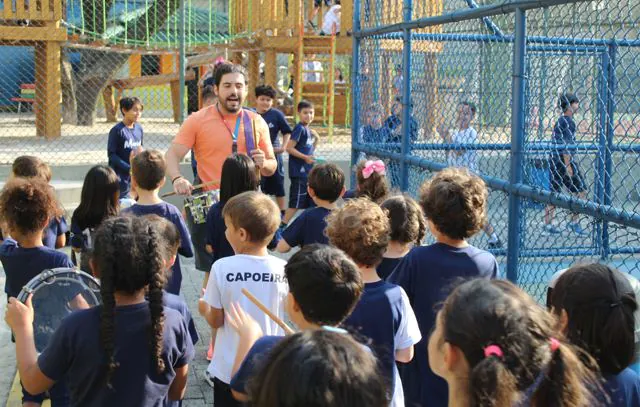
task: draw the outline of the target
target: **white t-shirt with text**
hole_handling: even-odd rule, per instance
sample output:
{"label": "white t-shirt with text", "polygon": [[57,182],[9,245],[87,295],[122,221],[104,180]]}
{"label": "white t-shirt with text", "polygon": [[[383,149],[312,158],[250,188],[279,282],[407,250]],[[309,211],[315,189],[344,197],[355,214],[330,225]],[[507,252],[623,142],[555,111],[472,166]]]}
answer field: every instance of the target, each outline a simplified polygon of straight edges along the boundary
{"label": "white t-shirt with text", "polygon": [[[232,303],[237,303],[253,318],[257,321],[265,335],[284,335],[283,330],[245,296],[241,290],[244,288],[281,319],[285,319],[284,306],[284,300],[289,291],[284,272],[285,261],[273,256],[254,256],[241,254],[220,259],[213,264],[203,299],[212,307],[228,312]],[[225,323],[217,332],[215,343],[215,352],[207,370],[211,376],[217,378],[226,384],[230,383],[233,364],[239,340],[237,333]]]}

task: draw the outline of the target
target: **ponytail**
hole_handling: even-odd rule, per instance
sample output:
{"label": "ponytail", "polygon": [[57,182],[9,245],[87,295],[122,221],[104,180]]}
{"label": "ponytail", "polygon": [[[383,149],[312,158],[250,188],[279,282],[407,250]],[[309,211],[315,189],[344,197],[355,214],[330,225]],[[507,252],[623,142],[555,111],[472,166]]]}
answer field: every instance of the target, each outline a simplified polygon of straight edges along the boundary
{"label": "ponytail", "polygon": [[511,407],[517,393],[516,384],[516,378],[507,368],[499,356],[489,356],[482,360],[471,369],[469,379],[471,406],[478,407]]}

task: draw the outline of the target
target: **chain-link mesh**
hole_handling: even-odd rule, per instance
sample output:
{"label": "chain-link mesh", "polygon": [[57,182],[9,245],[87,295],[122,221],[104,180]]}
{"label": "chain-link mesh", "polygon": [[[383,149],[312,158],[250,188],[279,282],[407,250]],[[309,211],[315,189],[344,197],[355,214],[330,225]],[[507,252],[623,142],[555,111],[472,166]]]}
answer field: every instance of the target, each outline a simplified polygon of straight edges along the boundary
{"label": "chain-link mesh", "polygon": [[[508,13],[468,19],[458,17],[472,9],[520,2],[457,0],[413,2],[410,23],[429,17],[448,15],[447,23],[410,30],[411,46],[409,74],[406,78],[403,23],[390,30],[387,26],[404,22],[402,11],[409,2],[391,1],[371,7],[371,2],[361,0],[360,25],[366,32],[358,36],[358,75],[354,88],[359,140],[354,158],[366,153],[382,156],[389,164],[392,184],[415,194],[421,183],[435,171],[448,166],[465,166],[482,176],[491,188],[488,205],[490,227],[471,239],[472,244],[492,250],[501,263],[504,274],[509,268],[518,282],[539,299],[544,293],[551,274],[579,261],[604,260],[627,272],[639,273],[636,253],[640,252],[637,215],[640,193],[636,185],[640,175],[638,135],[640,131],[640,105],[637,94],[640,68],[638,30],[639,2],[571,1],[526,10],[523,109],[512,109],[516,37],[514,7]],[[517,265],[506,266],[506,253],[517,249]],[[524,128],[512,130],[515,117],[524,110]],[[514,162],[522,173],[522,184],[513,185]],[[509,196],[520,196],[520,206],[510,213]],[[408,159],[408,182],[403,184],[402,161]],[[402,126],[404,106],[410,110],[410,125]],[[501,242],[498,246],[489,239],[494,230]],[[407,155],[402,157],[402,141],[407,139]],[[403,99],[407,85],[410,89],[406,106]],[[509,235],[517,247],[508,246]]]}

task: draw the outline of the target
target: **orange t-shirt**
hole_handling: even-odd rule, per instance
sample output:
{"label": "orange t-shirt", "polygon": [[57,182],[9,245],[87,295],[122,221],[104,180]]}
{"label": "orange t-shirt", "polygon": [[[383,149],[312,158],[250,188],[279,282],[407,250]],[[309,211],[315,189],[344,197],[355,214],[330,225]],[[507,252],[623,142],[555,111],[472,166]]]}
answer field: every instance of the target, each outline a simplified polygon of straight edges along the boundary
{"label": "orange t-shirt", "polygon": [[[221,179],[221,171],[225,159],[232,154],[232,148],[233,140],[232,136],[217,110],[216,104],[202,109],[192,114],[185,120],[173,142],[194,150],[197,162],[197,169],[199,177],[203,183]],[[254,112],[244,110],[244,114],[248,114],[251,119],[255,124],[255,130],[254,137],[256,141],[255,145],[264,152],[266,159],[275,159],[268,126],[262,117]],[[247,154],[243,119],[241,120],[237,142],[237,152]],[[237,114],[233,115],[223,115],[231,131],[235,129]]]}

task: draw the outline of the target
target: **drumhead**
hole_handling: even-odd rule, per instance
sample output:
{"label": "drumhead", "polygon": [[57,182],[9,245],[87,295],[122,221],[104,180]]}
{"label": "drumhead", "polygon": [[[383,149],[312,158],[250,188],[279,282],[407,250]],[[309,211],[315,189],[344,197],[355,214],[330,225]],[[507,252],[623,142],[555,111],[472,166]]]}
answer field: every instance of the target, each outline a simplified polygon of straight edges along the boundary
{"label": "drumhead", "polygon": [[47,345],[51,337],[60,324],[64,317],[77,310],[89,308],[100,304],[100,285],[98,280],[83,271],[71,268],[46,269],[25,285],[17,297],[21,302],[25,302],[29,294],[33,295],[32,300],[34,311],[34,337],[37,351],[41,352]]}

